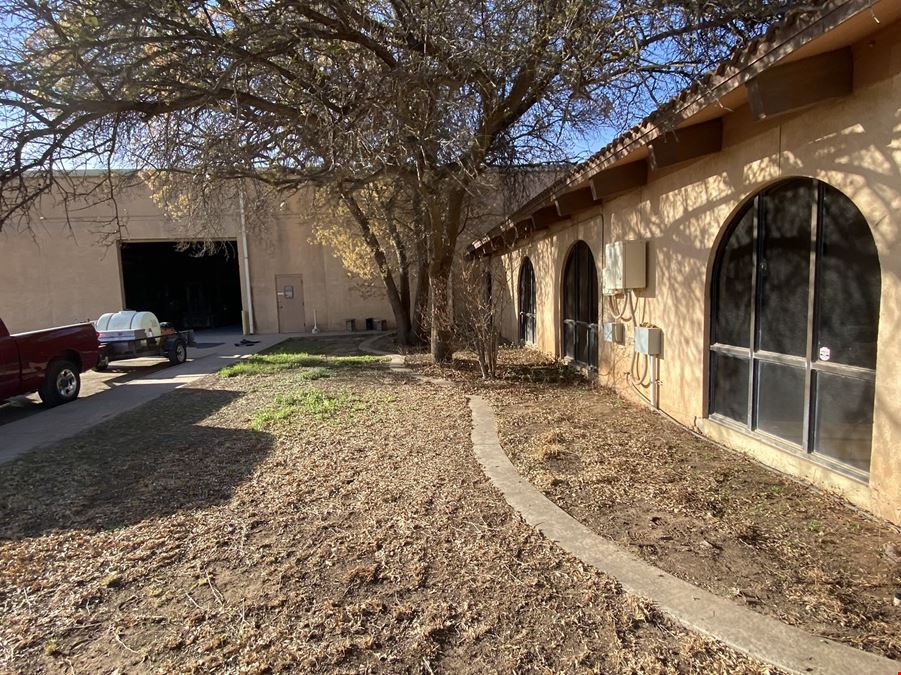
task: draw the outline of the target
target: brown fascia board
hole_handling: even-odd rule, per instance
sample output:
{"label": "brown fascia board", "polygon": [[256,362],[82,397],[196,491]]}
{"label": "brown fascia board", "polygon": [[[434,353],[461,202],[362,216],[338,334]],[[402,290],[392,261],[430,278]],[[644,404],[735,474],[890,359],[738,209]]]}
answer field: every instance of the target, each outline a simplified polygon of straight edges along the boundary
{"label": "brown fascia board", "polygon": [[517,240],[534,230],[534,220],[530,217],[515,222],[507,221],[491,229],[483,238],[473,241],[465,250],[466,256],[486,255],[496,252],[500,247],[511,245]]}
{"label": "brown fascia board", "polygon": [[639,187],[646,185],[648,174],[648,162],[644,159],[605,169],[592,176],[590,182],[593,195],[596,200],[603,200]]}
{"label": "brown fascia board", "polygon": [[690,160],[721,151],[722,147],[723,127],[722,118],[718,117],[703,123],[677,129],[659,136],[649,143],[649,165],[652,170],[656,170],[677,165]]}
{"label": "brown fascia board", "polygon": [[642,122],[601,150],[567,176],[561,179],[561,184],[550,188],[562,189],[564,185],[581,182],[587,175],[616,161],[641,145],[648,145],[650,141],[713,104],[728,93],[736,89],[783,58],[852,17],[877,4],[878,0],[833,0],[825,3],[814,20],[806,23],[800,22],[805,12],[790,14],[785,21],[770,28],[765,35],[754,40],[720,64],[716,70],[702,77],[652,114]]}
{"label": "brown fascia board", "polygon": [[853,89],[853,56],[850,46],[771,68],[750,79],[747,84],[749,104],[754,119],[760,120],[801,109],[821,102],[851,94]]}
{"label": "brown fascia board", "polygon": [[736,51],[713,71],[702,77],[640,123],[613,141],[568,174],[532,198],[512,215],[512,219],[521,218],[551,200],[554,195],[591,178],[595,174],[666,132],[677,127],[679,123],[715,104],[728,93],[737,89],[774,64],[854,16],[877,4],[878,0],[831,0],[823,5],[808,22],[803,20],[809,12],[801,11],[789,14],[784,21],[771,27],[764,36],[754,39],[745,47]]}
{"label": "brown fascia board", "polygon": [[584,209],[590,208],[598,203],[590,186],[588,186],[563,193],[557,196],[554,201],[557,212],[560,217],[564,217],[572,215]]}
{"label": "brown fascia board", "polygon": [[554,223],[569,219],[569,216],[563,216],[558,213],[555,203],[550,205],[540,208],[530,215],[534,224],[532,230],[539,230],[548,228]]}

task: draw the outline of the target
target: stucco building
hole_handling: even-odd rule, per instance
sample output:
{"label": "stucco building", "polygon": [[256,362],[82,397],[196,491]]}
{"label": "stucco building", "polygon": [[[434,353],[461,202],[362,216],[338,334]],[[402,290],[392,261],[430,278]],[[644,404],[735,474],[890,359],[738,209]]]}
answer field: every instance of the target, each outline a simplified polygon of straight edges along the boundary
{"label": "stucco building", "polygon": [[[368,318],[377,326],[383,320],[393,327],[393,314],[380,286],[366,287],[347,273],[333,251],[317,242],[312,231],[317,220],[308,216],[313,206],[299,193],[283,204],[270,222],[255,229],[243,238],[239,202],[224,210],[227,215],[212,235],[218,244],[212,255],[203,255],[189,246],[198,235],[190,225],[171,221],[152,198],[148,186],[139,182],[118,193],[115,205],[88,200],[70,204],[66,215],[62,201],[48,197],[28,228],[5,227],[0,234],[0,312],[11,331],[22,331],[97,319],[102,313],[126,308],[148,310],[180,327],[206,328],[242,324],[242,311],[257,333],[309,332],[315,323],[321,331],[344,330],[351,319],[358,330],[366,330]],[[119,209],[120,223],[114,221],[113,208]]]}
{"label": "stucco building", "polygon": [[504,335],[580,365],[625,395],[654,404],[676,420],[780,470],[844,494],[852,502],[894,522],[901,523],[901,229],[901,4],[892,0],[851,0],[827,3],[815,14],[795,15],[740,52],[646,120],[527,203],[471,247],[470,255],[491,259],[497,288],[500,274],[513,301],[503,319]]}

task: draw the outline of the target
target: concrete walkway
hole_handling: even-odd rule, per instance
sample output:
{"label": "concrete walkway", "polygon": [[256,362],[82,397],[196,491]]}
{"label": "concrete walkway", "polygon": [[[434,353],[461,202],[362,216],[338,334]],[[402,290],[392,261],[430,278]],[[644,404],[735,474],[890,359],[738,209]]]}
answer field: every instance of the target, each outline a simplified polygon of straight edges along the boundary
{"label": "concrete walkway", "polygon": [[[500,445],[495,414],[487,399],[473,394],[468,399],[473,421],[472,442],[475,455],[486,474],[508,503],[529,524],[584,563],[615,579],[628,591],[649,599],[665,613],[688,628],[713,638],[749,656],[794,673],[892,675],[901,672],[901,662],[880,657],[809,633],[753,611],[675,577],[643,561],[612,542],[598,535],[561,509],[521,476]],[[402,356],[375,349],[372,340],[361,343],[361,350],[391,356],[390,367],[394,370],[407,371]]]}
{"label": "concrete walkway", "polygon": [[[0,426],[0,463],[4,463],[32,450],[67,438],[124,412],[139,406],[177,388],[188,385],[228,365],[296,335],[285,334],[248,336],[249,340],[258,341],[256,345],[238,346],[234,344],[243,337],[240,333],[224,333],[220,336],[208,331],[197,336],[201,348],[189,348],[189,360],[184,364],[153,371],[144,376],[131,379],[117,386],[51,409],[44,409],[26,418]],[[213,345],[204,349],[203,344]]]}

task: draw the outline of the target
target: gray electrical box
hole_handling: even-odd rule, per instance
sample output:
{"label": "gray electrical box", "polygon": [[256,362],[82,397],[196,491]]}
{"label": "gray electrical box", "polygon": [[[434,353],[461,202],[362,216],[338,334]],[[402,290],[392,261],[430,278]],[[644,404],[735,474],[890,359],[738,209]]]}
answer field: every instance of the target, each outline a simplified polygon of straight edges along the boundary
{"label": "gray electrical box", "polygon": [[617,241],[606,245],[605,250],[603,274],[603,294],[610,295],[629,289],[638,289],[646,287],[646,270],[647,242],[643,240]]}
{"label": "gray electrical box", "polygon": [[605,322],[603,325],[603,341],[611,343],[623,344],[625,339],[624,336],[624,324],[617,322]]}
{"label": "gray electrical box", "polygon": [[661,353],[663,334],[661,328],[640,326],[635,328],[634,335],[634,350],[638,353],[657,356]]}

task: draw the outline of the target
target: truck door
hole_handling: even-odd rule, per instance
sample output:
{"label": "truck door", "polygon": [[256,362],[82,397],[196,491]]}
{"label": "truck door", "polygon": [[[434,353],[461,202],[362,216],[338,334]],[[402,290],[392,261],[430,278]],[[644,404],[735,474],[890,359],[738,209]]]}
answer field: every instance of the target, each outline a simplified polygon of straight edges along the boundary
{"label": "truck door", "polygon": [[20,382],[20,368],[17,347],[14,338],[10,337],[4,324],[0,320],[0,402],[18,393]]}

